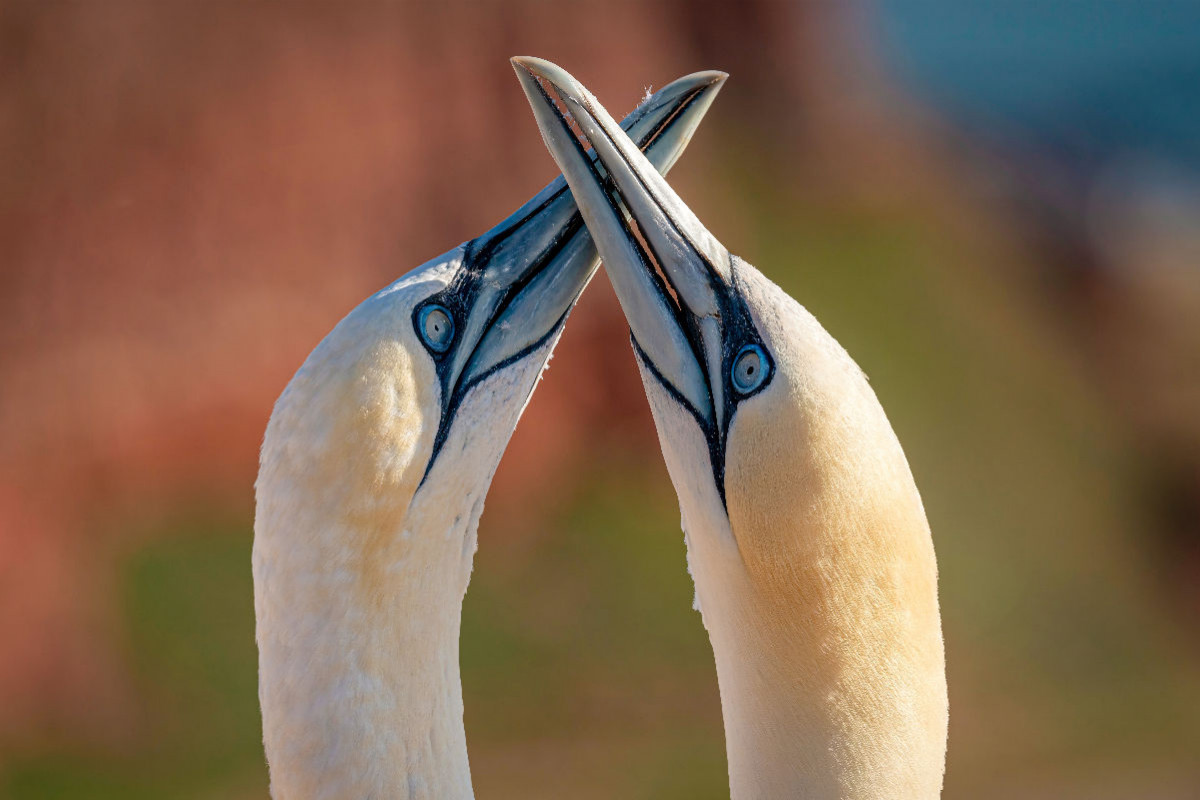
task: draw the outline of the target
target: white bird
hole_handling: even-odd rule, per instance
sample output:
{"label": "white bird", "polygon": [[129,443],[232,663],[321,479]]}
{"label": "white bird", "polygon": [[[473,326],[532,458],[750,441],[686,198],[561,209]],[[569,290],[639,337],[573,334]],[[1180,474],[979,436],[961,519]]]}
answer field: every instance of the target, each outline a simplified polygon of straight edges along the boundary
{"label": "white bird", "polygon": [[[923,506],[904,454],[879,402],[858,366],[810,313],[748,263],[730,254],[651,167],[597,101],[566,72],[545,60],[513,59],[549,149],[568,180],[630,324],[632,340],[670,476],[678,495],[696,600],[714,652],[724,720],[732,798],[935,798],[943,781],[948,711],[935,556]],[[599,156],[593,165],[548,92],[556,93]],[[634,217],[630,228],[620,204]]]}
{"label": "white bird", "polygon": [[[266,430],[257,485],[253,568],[264,744],[276,800],[319,798],[472,798],[458,662],[461,609],[472,567],[479,517],[494,470],[574,304],[598,265],[597,254],[564,181],[559,177],[498,227],[415,269],[356,308],[315,348],[279,397]],[[624,123],[659,169],[667,170],[684,148],[726,77],[709,71],[675,81],[642,104]]]}

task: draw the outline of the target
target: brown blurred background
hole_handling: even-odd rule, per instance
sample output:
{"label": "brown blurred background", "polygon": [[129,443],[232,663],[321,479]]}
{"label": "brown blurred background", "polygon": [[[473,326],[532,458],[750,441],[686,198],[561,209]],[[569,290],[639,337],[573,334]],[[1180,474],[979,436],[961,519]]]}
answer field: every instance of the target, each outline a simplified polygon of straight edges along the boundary
{"label": "brown blurred background", "polygon": [[[267,788],[259,734],[249,557],[257,449],[273,400],[309,350],[356,303],[410,268],[493,225],[555,174],[506,59],[528,53],[563,63],[619,116],[651,86],[702,68],[726,69],[732,76],[672,181],[720,238],[808,306],[864,367],[905,445],[927,506],[939,555],[952,710],[946,798],[1200,798],[1200,65],[1200,6],[1182,1],[1044,4],[990,0],[860,0],[853,2],[278,3],[6,0],[0,14],[0,798],[263,798]],[[675,504],[611,289],[599,276],[575,313],[549,372],[512,441],[489,498],[462,632],[467,729],[479,797],[727,797],[716,672],[687,578]]]}

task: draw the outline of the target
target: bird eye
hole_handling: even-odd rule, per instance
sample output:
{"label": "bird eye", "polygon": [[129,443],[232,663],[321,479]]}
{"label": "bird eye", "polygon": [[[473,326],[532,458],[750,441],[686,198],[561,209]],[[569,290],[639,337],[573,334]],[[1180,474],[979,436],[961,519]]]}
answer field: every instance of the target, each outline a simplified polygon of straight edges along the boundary
{"label": "bird eye", "polygon": [[427,346],[434,351],[440,353],[444,352],[449,348],[454,336],[454,326],[453,321],[447,309],[441,305],[432,304],[422,309],[418,318],[418,332]]}
{"label": "bird eye", "polygon": [[740,350],[733,363],[731,374],[732,382],[736,390],[743,394],[748,394],[761,386],[767,375],[767,363],[764,351],[760,346],[751,344],[744,347]]}

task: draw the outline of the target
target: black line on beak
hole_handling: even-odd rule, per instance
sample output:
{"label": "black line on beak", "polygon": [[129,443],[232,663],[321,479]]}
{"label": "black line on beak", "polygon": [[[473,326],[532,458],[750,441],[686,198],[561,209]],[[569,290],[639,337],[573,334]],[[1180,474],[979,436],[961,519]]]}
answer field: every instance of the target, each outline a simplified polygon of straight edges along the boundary
{"label": "black line on beak", "polygon": [[[516,298],[574,239],[584,227],[582,214],[576,209],[550,243],[513,282],[506,287],[498,299],[469,354],[462,362],[462,369],[454,386],[450,386],[450,371],[456,346],[451,346],[444,354],[431,352],[442,390],[443,406],[431,453],[421,483],[427,478],[448,437],[456,411],[471,388],[501,369],[509,366],[537,350],[562,328],[574,305],[574,300],[548,331],[531,345],[474,376],[468,375],[475,354],[494,325]],[[500,245],[561,197],[570,188],[565,184],[554,192],[535,208],[502,230],[471,239],[463,245],[463,267],[447,287],[418,304],[413,313],[413,325],[417,325],[420,312],[429,303],[439,303],[453,312],[457,329],[465,331],[485,271]],[[692,90],[679,102],[675,111],[647,133],[636,145],[643,150],[669,131],[684,113],[709,87],[705,86]],[[585,161],[600,181],[595,165],[597,161],[580,148]],[[560,120],[567,123],[555,105]],[[580,147],[578,137],[573,137],[576,147]]]}

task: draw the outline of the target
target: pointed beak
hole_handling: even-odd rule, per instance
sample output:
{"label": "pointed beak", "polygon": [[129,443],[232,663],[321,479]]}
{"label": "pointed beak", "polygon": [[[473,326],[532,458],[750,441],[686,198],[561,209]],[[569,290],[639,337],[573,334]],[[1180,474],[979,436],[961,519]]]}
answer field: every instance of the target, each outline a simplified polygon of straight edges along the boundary
{"label": "pointed beak", "polygon": [[[463,262],[458,281],[414,310],[414,324],[419,325],[424,306],[434,304],[445,307],[461,327],[455,334],[456,345],[438,365],[444,408],[434,447],[435,458],[447,435],[455,409],[470,389],[493,372],[531,353],[556,335],[598,266],[598,254],[566,181],[560,175],[509,217],[483,235],[466,243],[453,255]],[[718,92],[725,76],[721,73],[701,72],[679,79],[648,98],[624,120],[618,128],[654,172],[668,170],[683,152]],[[581,155],[590,165],[597,156],[589,152]]]}
{"label": "pointed beak", "polygon": [[[674,390],[712,430],[723,430],[727,421],[726,383],[722,376],[728,360],[722,327],[738,317],[730,307],[733,277],[730,253],[703,225],[595,98],[567,72],[545,60],[524,57],[513,59],[514,68],[529,99],[544,140],[570,186],[624,310],[640,359]],[[591,159],[571,129],[572,119],[592,145],[597,158]],[[558,96],[566,113],[553,100]]]}
{"label": "pointed beak", "polygon": [[[465,335],[484,337],[462,368],[472,372],[484,371],[536,345],[571,309],[599,264],[597,254],[566,181],[561,175],[506,220],[471,243],[469,257],[484,265],[480,298],[485,306],[515,286],[520,288],[497,317],[472,313]],[[656,176],[669,170],[687,146],[727,76],[716,72],[697,72],[674,81],[644,101],[617,128]],[[590,165],[596,161],[597,154],[591,151],[580,154]]]}

